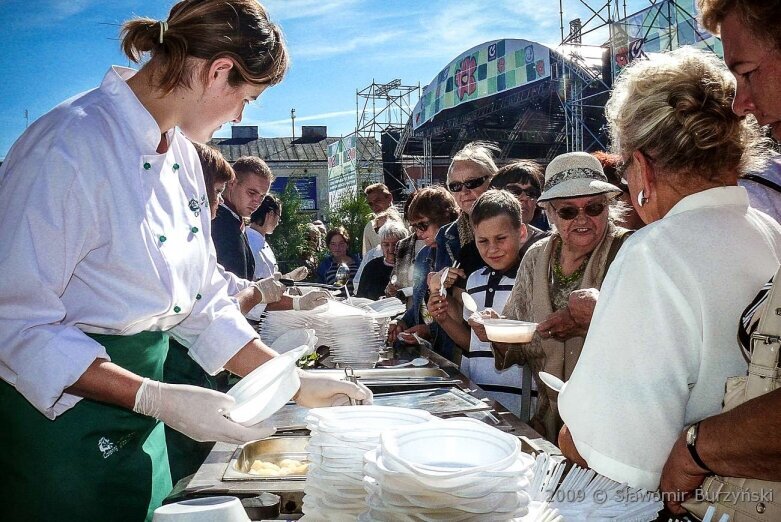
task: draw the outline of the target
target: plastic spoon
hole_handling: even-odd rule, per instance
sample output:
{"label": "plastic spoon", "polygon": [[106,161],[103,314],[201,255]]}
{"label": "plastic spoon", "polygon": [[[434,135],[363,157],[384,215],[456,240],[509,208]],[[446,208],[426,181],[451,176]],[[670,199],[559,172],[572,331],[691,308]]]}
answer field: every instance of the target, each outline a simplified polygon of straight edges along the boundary
{"label": "plastic spoon", "polygon": [[409,361],[394,365],[388,366],[384,366],[381,368],[400,368],[409,366],[420,367],[425,366],[429,364],[429,360],[424,357],[419,357]]}
{"label": "plastic spoon", "polygon": [[541,371],[539,374],[540,379],[550,388],[554,391],[559,393],[563,391],[566,385],[562,380],[555,376],[546,372]]}
{"label": "plastic spoon", "polygon": [[447,290],[445,286],[447,279],[449,271],[449,268],[445,268],[442,273],[440,277],[440,286],[439,293],[441,297],[446,297],[447,295]]}
{"label": "plastic spoon", "polygon": [[477,305],[473,298],[472,298],[470,294],[465,291],[461,295],[463,304],[466,309],[472,313],[477,312]]}

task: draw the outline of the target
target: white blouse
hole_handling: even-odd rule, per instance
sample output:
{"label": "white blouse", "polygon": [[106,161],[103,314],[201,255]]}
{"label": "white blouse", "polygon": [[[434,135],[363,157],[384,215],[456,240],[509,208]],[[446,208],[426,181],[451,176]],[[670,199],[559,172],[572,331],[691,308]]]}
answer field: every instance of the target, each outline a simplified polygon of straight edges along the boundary
{"label": "white blouse", "polygon": [[272,277],[278,269],[277,261],[274,253],[264,235],[248,226],[245,231],[255,262],[254,280]]}
{"label": "white blouse", "polygon": [[210,233],[210,214],[201,167],[194,148],[179,130],[168,131],[169,150],[163,154],[155,152],[161,138],[158,125],[125,83],[135,71],[113,66],[99,87],[66,101],[35,122],[13,146],[0,170],[0,246],[0,377],[12,385],[49,418],[54,418],[81,400],[63,391],[77,380],[96,358],[108,358],[104,348],[84,333],[130,335],[145,331],[167,331],[190,349],[190,354],[208,373],[216,373],[243,346],[257,336],[226,292],[226,279],[219,273]]}
{"label": "white blouse", "polygon": [[580,454],[595,471],[629,486],[657,490],[662,468],[677,437],[687,425],[720,412],[726,377],[745,374],[747,366],[737,342],[737,327],[742,311],[768,279],[776,272],[781,256],[781,226],[770,217],[749,207],[746,191],[740,187],[721,187],[703,191],[681,199],[662,219],[637,231],[622,247],[606,275],[580,358],[559,400],[560,413]]}

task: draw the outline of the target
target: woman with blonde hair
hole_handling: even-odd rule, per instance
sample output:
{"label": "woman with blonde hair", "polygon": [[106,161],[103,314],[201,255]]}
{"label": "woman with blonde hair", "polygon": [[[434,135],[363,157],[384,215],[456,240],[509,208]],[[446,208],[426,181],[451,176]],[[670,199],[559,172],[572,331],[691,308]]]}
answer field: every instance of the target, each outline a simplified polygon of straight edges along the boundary
{"label": "woman with blonde hair", "polygon": [[720,410],[726,377],[745,373],[747,364],[736,344],[738,319],[744,306],[776,271],[781,255],[781,227],[772,218],[750,207],[745,189],[736,185],[740,173],[763,155],[757,124],[732,112],[735,83],[717,56],[690,47],[632,62],[620,75],[606,109],[614,150],[623,160],[622,170],[638,213],[647,225],[632,236],[618,254],[604,282],[580,360],[559,399],[559,410],[567,426],[558,437],[564,453],[614,480],[650,490],[658,489],[662,468],[679,434],[691,425],[690,453],[694,462],[704,468],[696,447],[696,422]]}
{"label": "woman with blonde hair", "polygon": [[[0,467],[9,476],[0,508],[0,520],[148,520],[171,489],[163,423],[199,441],[246,442],[271,435],[273,429],[238,425],[224,415],[235,404],[233,397],[200,387],[162,383],[169,335],[189,348],[190,355],[210,374],[225,369],[242,376],[278,355],[258,338],[227,293],[210,236],[210,215],[199,158],[189,140],[205,142],[224,123],[240,121],[245,106],[284,77],[289,58],[279,30],[256,0],[184,0],[173,6],[166,20],[134,19],[123,25],[122,49],[134,63],[149,55],[139,71],[112,66],[98,88],[69,99],[31,125],[13,146],[1,167],[0,243],[9,254],[0,257],[0,386]],[[296,401],[306,406],[332,405],[334,397],[368,398],[366,391],[352,384],[313,378],[303,373]]]}

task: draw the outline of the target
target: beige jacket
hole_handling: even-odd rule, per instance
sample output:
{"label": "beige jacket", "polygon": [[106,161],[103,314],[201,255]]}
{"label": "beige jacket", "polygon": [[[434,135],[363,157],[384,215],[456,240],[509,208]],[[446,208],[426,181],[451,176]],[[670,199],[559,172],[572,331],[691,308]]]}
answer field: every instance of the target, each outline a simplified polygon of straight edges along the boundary
{"label": "beige jacket", "polygon": [[[528,364],[534,376],[538,390],[538,407],[529,424],[549,440],[555,443],[562,424],[557,407],[558,394],[552,391],[539,379],[538,372],[545,371],[565,381],[569,378],[579,358],[585,339],[581,337],[570,338],[564,342],[553,339],[543,339],[536,333],[531,343],[512,345],[503,359],[495,353],[496,369],[503,370],[515,364],[522,365]],[[522,260],[514,287],[503,312],[506,318],[540,323],[554,312],[550,296],[550,275],[551,259],[561,238],[557,233],[539,241],[531,247]],[[607,262],[614,241],[623,242],[629,235],[625,229],[609,224],[605,237],[597,246],[587,263],[579,289],[600,288],[607,269]]]}

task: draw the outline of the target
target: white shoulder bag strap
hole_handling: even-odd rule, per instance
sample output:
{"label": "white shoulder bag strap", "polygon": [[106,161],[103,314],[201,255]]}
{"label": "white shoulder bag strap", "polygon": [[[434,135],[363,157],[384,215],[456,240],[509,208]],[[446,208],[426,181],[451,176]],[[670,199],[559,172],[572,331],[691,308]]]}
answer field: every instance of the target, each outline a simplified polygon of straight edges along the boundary
{"label": "white shoulder bag strap", "polygon": [[746,401],[774,390],[778,387],[779,375],[779,353],[781,349],[781,268],[778,269],[769,292],[764,312],[755,331],[751,336],[751,342],[752,356],[749,365],[745,396]]}

